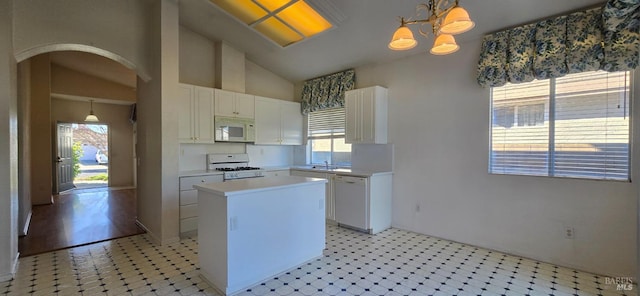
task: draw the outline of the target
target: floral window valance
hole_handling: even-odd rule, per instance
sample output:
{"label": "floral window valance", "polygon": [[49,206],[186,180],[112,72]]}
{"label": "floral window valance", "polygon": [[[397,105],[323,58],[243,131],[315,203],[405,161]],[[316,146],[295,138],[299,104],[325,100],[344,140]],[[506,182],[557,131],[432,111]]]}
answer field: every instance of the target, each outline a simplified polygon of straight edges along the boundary
{"label": "floral window valance", "polygon": [[603,7],[574,13],[490,34],[484,37],[478,67],[478,83],[484,87],[501,86],[508,82],[513,83],[529,82],[535,79],[545,79],[563,76],[567,74],[598,70],[614,71],[632,70],[638,66],[640,47],[640,0],[611,0]]}
{"label": "floral window valance", "polygon": [[355,69],[351,69],[340,72],[308,80],[304,84],[302,92],[302,104],[301,102],[302,113],[306,115],[310,112],[318,111],[327,109],[344,107],[344,95],[346,91],[354,89],[355,85]]}

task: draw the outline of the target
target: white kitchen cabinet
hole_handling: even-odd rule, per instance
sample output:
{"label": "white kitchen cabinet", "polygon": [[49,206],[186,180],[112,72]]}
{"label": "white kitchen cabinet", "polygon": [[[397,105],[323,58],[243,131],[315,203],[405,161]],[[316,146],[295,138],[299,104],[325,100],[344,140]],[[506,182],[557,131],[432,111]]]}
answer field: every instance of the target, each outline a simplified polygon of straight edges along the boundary
{"label": "white kitchen cabinet", "polygon": [[336,208],[335,208],[334,185],[334,181],[335,174],[322,172],[315,172],[300,170],[291,169],[290,174],[293,176],[297,176],[326,179],[328,181],[325,185],[325,210],[326,220],[332,221],[334,222],[336,218],[335,213]]}
{"label": "white kitchen cabinet", "polygon": [[214,143],[214,90],[210,88],[184,84],[179,84],[178,113],[178,139],[180,143]]}
{"label": "white kitchen cabinet", "polygon": [[367,176],[335,175],[333,183],[334,188],[335,210],[335,220],[340,225],[374,234],[391,227],[392,205],[392,173],[380,173]]}
{"label": "white kitchen cabinet", "polygon": [[198,206],[197,201],[197,191],[192,185],[218,182],[222,182],[223,178],[222,174],[217,174],[215,175],[189,176],[179,178],[179,198],[180,206],[179,210],[180,226],[180,233],[188,233],[197,230],[198,220],[197,210]]}
{"label": "white kitchen cabinet", "polygon": [[301,113],[299,103],[261,97],[256,96],[255,101],[255,119],[256,133],[255,144],[274,145],[302,145],[303,135],[303,117]]}
{"label": "white kitchen cabinet", "polygon": [[267,170],[263,172],[263,176],[266,177],[288,176],[290,176],[290,170],[288,169],[277,169],[275,170]]}
{"label": "white kitchen cabinet", "polygon": [[230,117],[249,118],[253,119],[255,116],[255,99],[254,95],[247,94],[217,89],[215,89],[215,115]]}
{"label": "white kitchen cabinet", "polygon": [[374,144],[387,144],[387,118],[388,106],[387,89],[379,86],[374,86],[366,88],[353,90],[345,92],[345,126],[346,130],[345,135],[345,142],[353,144],[359,143]]}

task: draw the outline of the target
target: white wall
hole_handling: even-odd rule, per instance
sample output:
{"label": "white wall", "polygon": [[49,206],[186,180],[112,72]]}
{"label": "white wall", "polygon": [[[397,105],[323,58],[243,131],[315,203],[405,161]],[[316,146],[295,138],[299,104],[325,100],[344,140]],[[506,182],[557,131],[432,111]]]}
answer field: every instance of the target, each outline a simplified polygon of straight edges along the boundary
{"label": "white wall", "polygon": [[248,60],[245,63],[246,74],[245,78],[246,84],[246,93],[272,98],[290,101],[294,101],[294,84],[287,80]]}
{"label": "white wall", "polygon": [[19,166],[18,170],[19,196],[19,205],[18,232],[20,236],[26,235],[28,228],[32,212],[31,187],[31,145],[30,136],[31,132],[30,121],[30,112],[26,112],[30,109],[31,83],[30,85],[31,75],[31,65],[29,59],[18,64],[18,140]]}
{"label": "white wall", "polygon": [[213,42],[187,28],[181,26],[179,40],[180,44],[179,63],[180,74],[179,76],[180,82],[207,87],[214,87],[215,79],[215,47]]}
{"label": "white wall", "polygon": [[246,151],[249,156],[250,162],[250,166],[264,167],[275,166],[289,166],[293,165],[293,150],[295,146],[260,145],[247,144]]}
{"label": "white wall", "polygon": [[[488,175],[490,92],[476,85],[475,74],[481,41],[462,44],[459,52],[449,56],[434,56],[424,53],[392,62],[356,68],[357,88],[380,84],[389,88],[389,141],[395,145],[395,169],[393,189],[393,226],[465,243],[489,248],[557,264],[608,275],[632,276],[636,273],[637,188],[632,183],[539,177]],[[563,237],[564,226],[575,227],[575,239],[569,240]],[[640,120],[635,120],[636,139],[640,130]],[[633,159],[640,157],[636,148]],[[635,107],[634,119],[640,114]],[[420,211],[416,213],[416,205],[420,205]]]}
{"label": "white wall", "polygon": [[149,53],[153,65],[151,73],[152,80],[146,83],[138,79],[139,114],[137,127],[138,143],[137,147],[138,165],[138,193],[137,208],[138,220],[147,230],[155,242],[163,244],[179,241],[178,157],[179,146],[177,142],[177,125],[176,100],[178,89],[178,61],[179,33],[177,0],[162,0],[154,3],[152,10],[150,40],[151,45],[155,50]]}
{"label": "white wall", "polygon": [[0,140],[0,187],[0,282],[11,279],[15,271],[18,255],[18,241],[17,237],[18,219],[18,161],[17,98],[17,67],[12,50],[13,46],[12,33],[12,1],[0,1]]}
{"label": "white wall", "polygon": [[146,80],[149,76],[149,52],[147,38],[149,31],[147,20],[148,1],[113,0],[109,1],[97,0],[72,0],[60,1],[38,0],[14,1],[14,49],[19,61],[36,54],[39,48],[45,48],[49,51],[55,49],[60,50],[60,44],[78,44],[95,53],[108,55],[112,58],[121,58],[128,66],[137,70],[138,74]]}

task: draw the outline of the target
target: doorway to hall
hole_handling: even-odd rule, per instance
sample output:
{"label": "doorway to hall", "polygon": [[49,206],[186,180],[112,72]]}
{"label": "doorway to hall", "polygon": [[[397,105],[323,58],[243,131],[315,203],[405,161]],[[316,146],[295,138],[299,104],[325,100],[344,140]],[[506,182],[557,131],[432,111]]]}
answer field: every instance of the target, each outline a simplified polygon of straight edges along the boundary
{"label": "doorway to hall", "polygon": [[73,124],[74,174],[73,183],[76,189],[81,189],[107,187],[109,184],[109,150],[108,141],[109,129],[107,125],[103,124]]}
{"label": "doorway to hall", "polygon": [[109,129],[106,124],[94,123],[89,124],[85,123],[65,123],[59,122],[56,129],[57,133],[56,137],[57,169],[56,179],[58,188],[57,192],[62,193],[74,189],[105,188],[109,186]]}

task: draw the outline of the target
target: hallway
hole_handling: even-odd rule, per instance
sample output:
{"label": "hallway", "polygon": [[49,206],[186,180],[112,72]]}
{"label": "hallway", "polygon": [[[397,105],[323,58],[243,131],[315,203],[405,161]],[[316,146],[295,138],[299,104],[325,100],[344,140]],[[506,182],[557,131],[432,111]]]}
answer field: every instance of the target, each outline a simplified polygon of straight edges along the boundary
{"label": "hallway", "polygon": [[50,205],[34,206],[29,230],[26,236],[19,238],[18,246],[21,257],[33,255],[60,249],[77,246],[143,233],[145,232],[135,224],[136,214],[136,189],[122,189],[96,188],[88,189],[74,190],[54,197],[54,203]]}

